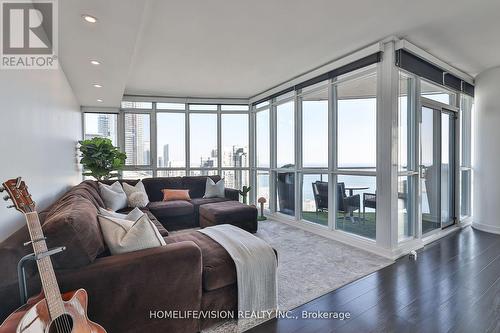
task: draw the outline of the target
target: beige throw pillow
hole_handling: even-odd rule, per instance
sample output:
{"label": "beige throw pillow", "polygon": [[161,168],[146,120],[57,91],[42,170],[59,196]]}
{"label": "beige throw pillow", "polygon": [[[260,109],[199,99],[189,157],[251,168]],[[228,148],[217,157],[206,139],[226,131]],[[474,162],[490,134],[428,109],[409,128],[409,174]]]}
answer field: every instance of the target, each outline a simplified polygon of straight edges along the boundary
{"label": "beige throw pillow", "polygon": [[121,184],[117,181],[111,185],[107,185],[99,182],[100,193],[106,207],[107,208],[113,210],[111,211],[116,211],[127,207],[127,196],[123,189]]}
{"label": "beige throw pillow", "polygon": [[104,239],[112,255],[130,252],[150,248],[166,245],[166,243],[156,227],[146,214],[142,214],[136,221],[132,221],[108,216],[98,215]]}

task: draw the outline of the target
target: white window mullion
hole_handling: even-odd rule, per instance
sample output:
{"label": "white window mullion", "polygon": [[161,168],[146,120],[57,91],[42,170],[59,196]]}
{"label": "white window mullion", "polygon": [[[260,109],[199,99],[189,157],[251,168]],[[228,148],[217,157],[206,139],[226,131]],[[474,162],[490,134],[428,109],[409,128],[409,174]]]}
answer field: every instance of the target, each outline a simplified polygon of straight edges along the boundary
{"label": "white window mullion", "polygon": [[336,203],[337,197],[336,184],[337,180],[336,175],[332,172],[336,170],[337,150],[337,105],[336,98],[337,100],[336,86],[330,83],[328,90],[328,142],[328,194],[328,211],[330,212],[328,215],[328,228],[332,230],[336,229]]}

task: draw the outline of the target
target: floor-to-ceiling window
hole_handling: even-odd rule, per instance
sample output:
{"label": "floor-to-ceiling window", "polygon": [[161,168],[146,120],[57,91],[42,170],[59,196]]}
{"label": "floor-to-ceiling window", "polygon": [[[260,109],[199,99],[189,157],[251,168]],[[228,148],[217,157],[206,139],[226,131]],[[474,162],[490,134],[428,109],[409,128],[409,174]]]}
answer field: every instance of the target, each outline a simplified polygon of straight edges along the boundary
{"label": "floor-to-ceiling window", "polygon": [[398,188],[397,202],[398,222],[398,241],[402,241],[413,238],[415,231],[416,207],[415,203],[416,197],[416,189],[419,176],[416,163],[415,147],[416,133],[415,90],[415,79],[412,75],[399,71],[399,78],[398,109]]}
{"label": "floor-to-ceiling window", "polygon": [[329,174],[328,170],[329,162],[329,91],[329,82],[324,82],[301,90],[299,96],[299,108],[301,123],[301,157],[301,169],[300,167],[301,187],[299,193],[301,196],[301,219],[328,227],[329,207]]}
{"label": "floor-to-ceiling window", "polygon": [[255,189],[254,198],[255,202],[262,198],[266,201],[264,205],[267,210],[270,207],[271,191],[270,168],[271,154],[270,146],[271,148],[270,125],[271,119],[270,104],[269,100],[256,105],[254,116],[255,121],[254,138],[252,138],[255,143],[255,167],[254,171],[255,177]]}
{"label": "floor-to-ceiling window", "polygon": [[121,110],[116,113],[84,113],[84,132],[86,138],[97,136],[108,137],[127,154],[126,166],[122,173],[123,178],[166,177],[192,175],[220,175],[225,179],[226,187],[239,189],[250,184],[249,123],[249,109],[247,104],[222,104],[188,103],[176,101],[145,102],[141,101],[123,101]]}
{"label": "floor-to-ceiling window", "polygon": [[280,96],[278,96],[273,104],[272,108],[276,122],[275,152],[276,160],[276,167],[273,176],[275,183],[277,203],[277,211],[286,215],[295,216],[296,207],[295,206],[297,173],[296,173],[297,167],[295,157],[296,143],[295,139],[296,123],[295,119],[296,113],[294,94],[293,92]]}
{"label": "floor-to-ceiling window", "polygon": [[255,183],[257,187],[257,196],[263,195],[270,200],[269,208],[291,220],[311,222],[316,225],[347,232],[371,239],[376,238],[377,180],[376,157],[377,133],[376,129],[377,109],[377,66],[369,66],[333,79],[317,82],[274,97],[267,102],[254,105],[253,111],[255,122]]}
{"label": "floor-to-ceiling window", "polygon": [[377,198],[376,180],[377,124],[377,75],[375,70],[351,79],[339,80],[339,83],[334,85],[336,100],[337,117],[336,124],[336,144],[337,160],[336,171],[337,180],[335,189],[336,195],[336,228],[340,230],[375,240],[376,234],[376,220]]}

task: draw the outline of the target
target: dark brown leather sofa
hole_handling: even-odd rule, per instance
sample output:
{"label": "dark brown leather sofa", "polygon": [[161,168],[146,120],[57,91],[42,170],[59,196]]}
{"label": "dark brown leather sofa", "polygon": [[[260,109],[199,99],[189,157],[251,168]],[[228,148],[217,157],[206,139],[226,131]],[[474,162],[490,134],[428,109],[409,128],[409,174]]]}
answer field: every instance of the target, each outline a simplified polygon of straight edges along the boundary
{"label": "dark brown leather sofa", "polygon": [[[215,201],[202,198],[206,177],[150,178],[143,181],[151,203],[145,210],[165,238],[167,246],[111,256],[106,248],[100,229],[97,217],[98,207],[105,207],[95,181],[85,181],[74,187],[48,208],[39,213],[42,225],[49,247],[65,246],[68,250],[52,257],[61,292],[84,288],[89,294],[89,317],[106,328],[108,333],[145,332],[196,332],[213,324],[213,320],[204,320],[192,317],[183,319],[151,318],[155,311],[167,312],[172,310],[187,311],[210,310],[235,310],[237,306],[236,269],[230,256],[220,245],[201,233],[194,231],[169,236],[167,230],[183,229],[198,225],[198,209],[201,204]],[[0,244],[0,322],[20,305],[16,266],[19,259],[31,252],[31,248],[21,245],[30,238],[27,229],[23,227]],[[188,188],[192,197],[191,208],[183,208],[182,213],[176,212],[179,206],[154,202],[161,199],[162,188]],[[29,295],[34,295],[40,292],[40,280],[33,264],[27,271]],[[226,189],[226,198],[219,200],[237,200],[238,191]],[[215,182],[221,177],[213,176]],[[138,181],[126,181],[134,184]]]}

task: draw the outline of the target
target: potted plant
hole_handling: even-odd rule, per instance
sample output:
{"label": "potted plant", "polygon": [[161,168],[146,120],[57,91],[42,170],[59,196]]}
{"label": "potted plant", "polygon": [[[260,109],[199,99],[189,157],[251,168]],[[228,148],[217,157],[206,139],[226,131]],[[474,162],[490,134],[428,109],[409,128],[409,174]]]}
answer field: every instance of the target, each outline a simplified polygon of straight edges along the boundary
{"label": "potted plant", "polygon": [[123,169],[126,158],[126,154],[120,151],[117,147],[113,146],[112,142],[110,139],[98,137],[93,137],[95,138],[79,141],[80,146],[79,150],[82,153],[80,163],[84,166],[84,171],[83,175],[87,176],[91,176],[100,181],[109,179],[113,177],[117,177],[118,173],[112,171],[117,171]]}
{"label": "potted plant", "polygon": [[242,190],[239,191],[239,193],[242,197],[244,205],[245,204],[247,204],[247,200],[248,192],[252,189],[250,188],[252,187],[244,185],[246,186],[243,186]]}

